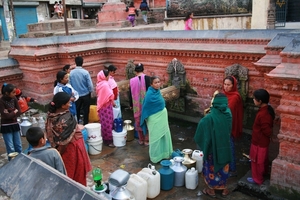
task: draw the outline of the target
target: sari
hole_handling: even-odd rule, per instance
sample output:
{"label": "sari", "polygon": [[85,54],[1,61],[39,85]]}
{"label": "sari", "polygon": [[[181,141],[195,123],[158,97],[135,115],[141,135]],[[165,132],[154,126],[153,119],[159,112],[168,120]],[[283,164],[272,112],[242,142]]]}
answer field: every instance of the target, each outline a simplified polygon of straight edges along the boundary
{"label": "sari", "polygon": [[162,96],[159,90],[155,89],[150,86],[147,92],[143,103],[140,124],[144,130],[148,128],[149,134],[149,154],[151,162],[157,163],[163,159],[169,159],[173,151],[172,141],[168,121],[168,115],[167,110],[165,107],[165,101]]}
{"label": "sari", "polygon": [[202,118],[198,124],[194,139],[196,143],[204,153],[204,166],[203,171],[204,179],[209,188],[214,189],[225,189],[227,180],[228,178],[229,164],[232,159],[230,144],[231,125],[232,119],[230,110],[227,105],[227,98],[218,96],[214,98],[213,104],[211,108],[209,113],[203,118]]}
{"label": "sari", "polygon": [[101,134],[103,139],[103,143],[107,145],[109,145],[113,143],[113,138],[112,134],[113,126],[113,105],[112,103],[114,99],[114,95],[112,90],[104,74],[103,70],[102,70],[98,73],[97,78],[96,92],[97,94],[97,107],[98,115],[100,119],[101,127]]}
{"label": "sari", "polygon": [[61,155],[65,165],[68,177],[79,183],[85,186],[88,184],[86,178],[87,174],[92,168],[85,146],[82,134],[79,128],[75,118],[68,110],[62,112],[56,113],[48,113],[46,124],[46,131],[47,137],[52,147],[57,149]]}

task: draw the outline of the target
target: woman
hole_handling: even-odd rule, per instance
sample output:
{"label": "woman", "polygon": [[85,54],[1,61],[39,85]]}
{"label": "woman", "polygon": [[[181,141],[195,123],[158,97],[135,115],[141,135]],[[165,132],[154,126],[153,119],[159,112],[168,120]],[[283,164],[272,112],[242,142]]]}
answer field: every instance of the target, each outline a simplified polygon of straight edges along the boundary
{"label": "woman", "polygon": [[236,78],[233,76],[227,76],[223,81],[223,90],[228,99],[228,105],[231,111],[232,115],[232,129],[230,143],[231,141],[232,157],[232,161],[230,164],[230,169],[229,167],[230,173],[230,177],[237,176],[236,166],[236,162],[235,149],[234,140],[240,137],[241,137],[242,133],[243,123],[243,104],[242,99],[238,91],[237,82]]}
{"label": "woman", "polygon": [[47,116],[46,127],[46,131],[47,137],[52,147],[57,149],[60,153],[64,162],[67,172],[68,177],[81,184],[85,186],[87,185],[86,177],[88,172],[92,169],[91,165],[90,160],[87,154],[82,134],[79,128],[74,116],[70,113],[69,109],[71,101],[71,96],[64,92],[59,92],[54,95],[53,99],[49,105],[49,111]]}
{"label": "woman", "polygon": [[204,180],[208,187],[203,190],[203,193],[212,197],[215,197],[215,190],[222,190],[222,196],[226,196],[230,193],[226,188],[226,184],[228,177],[229,167],[229,163],[232,158],[230,146],[230,139],[232,118],[230,110],[228,107],[228,102],[227,98],[224,94],[220,93],[215,96],[213,100],[212,106],[209,113],[205,117],[201,119],[199,123],[195,134],[194,139],[199,148],[203,151],[204,155],[203,160],[204,160],[203,169]]}
{"label": "woman", "polygon": [[188,12],[184,20],[185,24],[185,30],[193,30],[193,22],[192,21],[193,17],[193,13],[192,12]]}
{"label": "woman", "polygon": [[150,81],[151,85],[146,93],[142,108],[142,112],[141,117],[140,124],[143,129],[146,129],[146,125],[149,132],[149,153],[151,162],[157,163],[163,159],[169,159],[170,155],[172,154],[173,150],[171,135],[168,122],[168,115],[167,110],[165,107],[165,101],[160,92],[160,88],[161,84],[160,80],[157,76],[153,76]]}
{"label": "woman", "polygon": [[[69,84],[69,75],[67,72],[63,71],[59,71],[58,73],[57,71],[56,79],[54,83],[54,89],[53,93],[54,95],[59,92],[65,92],[71,96],[71,103],[70,108],[69,108],[72,115],[76,118],[77,115],[75,101],[77,101],[79,97],[79,95],[77,91]],[[76,120],[78,120],[77,118]]]}
{"label": "woman", "polygon": [[128,7],[126,7],[126,12],[128,12],[128,15],[127,20],[131,22],[133,28],[135,25],[135,18],[136,14],[138,17],[138,12],[135,7],[134,4],[133,0],[132,3],[131,1]]}
{"label": "woman", "polygon": [[150,85],[150,77],[144,74],[144,67],[142,63],[139,63],[139,64],[135,66],[136,77],[130,79],[129,98],[130,106],[133,110],[134,117],[135,121],[135,129],[138,133],[139,141],[138,141],[140,145],[144,145],[147,146],[149,145],[148,138],[147,130],[142,131],[144,130],[140,127],[140,121],[142,110],[142,103],[144,99],[146,92],[148,89]]}
{"label": "woman", "polygon": [[145,24],[149,24],[147,20],[147,14],[150,10],[146,0],[142,0],[142,1],[139,8],[140,8],[144,22]]}
{"label": "woman", "polygon": [[117,108],[120,108],[120,112],[118,112],[117,116],[114,116],[114,118],[122,118],[121,109],[120,105],[119,92],[117,84],[115,80],[114,81],[114,76],[116,72],[117,68],[113,65],[109,65],[108,67],[109,77],[108,82],[110,86],[113,91],[114,95],[114,101],[116,105]]}
{"label": "woman", "polygon": [[275,117],[275,113],[273,109],[269,104],[269,100],[270,96],[266,90],[262,89],[259,89],[254,92],[253,96],[254,96],[253,100],[255,105],[259,107],[253,126],[252,131],[252,138],[250,150],[251,167],[252,177],[247,178],[248,181],[260,185],[264,182],[264,175],[268,173],[269,162],[268,157],[268,149],[270,142],[271,134],[272,136],[273,121]]}
{"label": "woman", "polygon": [[[4,83],[1,90],[2,96],[0,99],[0,103],[1,123],[1,132],[5,143],[7,154],[8,155],[13,152],[16,152],[21,153],[22,151],[22,144],[20,134],[20,127],[17,121],[17,117],[21,116],[21,111],[19,107],[17,98],[16,97],[16,88],[14,85],[10,84]],[[9,162],[11,159],[9,156],[8,158]]]}
{"label": "woman", "polygon": [[113,106],[115,106],[114,99],[114,95],[112,90],[108,82],[109,74],[110,73],[106,70],[102,70],[98,73],[97,78],[96,92],[97,96],[97,107],[98,115],[100,119],[101,126],[101,130],[103,141],[104,144],[110,147],[114,148],[112,132],[113,128]]}

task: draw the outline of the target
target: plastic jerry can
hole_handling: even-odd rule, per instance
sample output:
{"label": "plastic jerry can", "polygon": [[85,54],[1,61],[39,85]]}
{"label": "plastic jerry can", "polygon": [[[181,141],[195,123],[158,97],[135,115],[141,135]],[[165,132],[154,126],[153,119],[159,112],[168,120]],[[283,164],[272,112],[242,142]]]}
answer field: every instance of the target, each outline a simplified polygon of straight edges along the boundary
{"label": "plastic jerry can", "polygon": [[160,191],[160,176],[159,172],[155,170],[155,166],[153,166],[150,164],[149,163],[148,167],[144,168],[139,172],[138,171],[137,175],[143,178],[147,183],[147,198],[154,198],[159,195]]}
{"label": "plastic jerry can", "polygon": [[196,189],[196,188],[198,184],[198,171],[193,167],[187,171],[185,175],[185,185],[187,189],[191,189],[192,190]]}
{"label": "plastic jerry can", "polygon": [[129,190],[136,200],[146,200],[147,198],[147,189],[148,189],[146,180],[145,180],[141,177],[136,174],[131,174],[126,186],[127,190]]}
{"label": "plastic jerry can", "polygon": [[194,150],[192,154],[192,158],[196,160],[196,168],[199,174],[200,173],[202,172],[203,164],[203,157],[204,155],[202,151],[198,150]]}

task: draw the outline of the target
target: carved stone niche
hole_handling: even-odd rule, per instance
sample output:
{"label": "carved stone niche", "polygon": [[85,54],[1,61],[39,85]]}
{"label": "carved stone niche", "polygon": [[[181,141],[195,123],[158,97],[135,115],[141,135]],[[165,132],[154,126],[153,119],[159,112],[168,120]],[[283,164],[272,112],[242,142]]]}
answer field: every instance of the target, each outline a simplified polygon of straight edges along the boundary
{"label": "carved stone niche", "polygon": [[229,76],[233,76],[237,79],[238,85],[238,90],[242,98],[244,103],[246,102],[248,91],[248,74],[249,70],[245,67],[240,65],[241,64],[234,64],[225,68],[225,77]]}
{"label": "carved stone niche", "polygon": [[185,87],[186,85],[186,72],[182,63],[175,58],[168,64],[167,71],[168,75],[169,74],[168,86],[174,85],[176,88]]}

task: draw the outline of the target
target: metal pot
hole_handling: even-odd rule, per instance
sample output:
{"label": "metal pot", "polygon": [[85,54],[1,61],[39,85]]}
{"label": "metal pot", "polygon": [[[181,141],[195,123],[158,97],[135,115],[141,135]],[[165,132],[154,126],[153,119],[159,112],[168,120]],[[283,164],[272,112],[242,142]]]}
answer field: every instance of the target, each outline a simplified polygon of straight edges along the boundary
{"label": "metal pot", "polygon": [[20,125],[21,129],[21,136],[26,136],[26,131],[27,133],[28,129],[32,127],[32,123],[30,122],[28,117],[22,117],[22,119],[21,117],[22,121]]}

